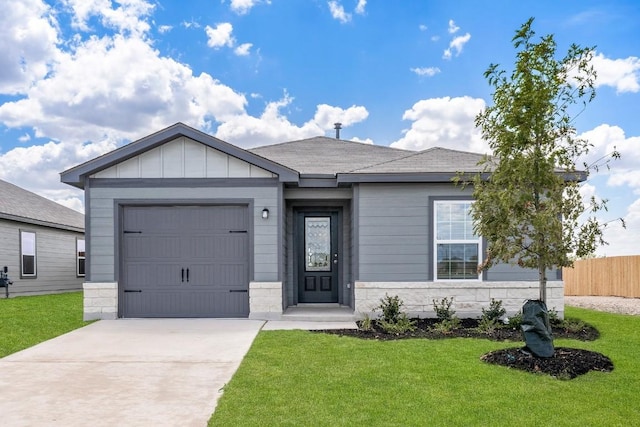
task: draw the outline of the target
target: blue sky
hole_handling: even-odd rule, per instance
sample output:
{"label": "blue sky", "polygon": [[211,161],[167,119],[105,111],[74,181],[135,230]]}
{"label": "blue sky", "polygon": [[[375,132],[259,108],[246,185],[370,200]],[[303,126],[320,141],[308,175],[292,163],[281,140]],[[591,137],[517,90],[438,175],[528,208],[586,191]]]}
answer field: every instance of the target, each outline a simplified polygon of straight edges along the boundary
{"label": "blue sky", "polygon": [[640,119],[640,1],[483,1],[247,0],[156,1],[152,0],[2,0],[0,27],[0,178],[82,211],[82,193],[59,183],[59,172],[180,120],[244,148],[334,133],[333,122],[343,122],[342,138],[414,150],[437,146],[483,153],[488,148],[473,124],[474,115],[491,102],[491,90],[482,74],[492,62],[510,70],[516,56],[510,38],[529,17],[535,17],[534,29],[538,35],[555,34],[560,55],[573,43],[596,47],[593,64],[599,74],[596,98],[576,120],[577,131],[594,145],[591,159],[617,148],[623,155],[610,172],[602,171],[584,184],[583,193],[610,199],[610,211],[600,216],[603,222],[623,216],[629,225],[625,231],[612,222],[605,233],[610,245],[598,251],[599,255],[640,254],[635,242],[640,241]]}

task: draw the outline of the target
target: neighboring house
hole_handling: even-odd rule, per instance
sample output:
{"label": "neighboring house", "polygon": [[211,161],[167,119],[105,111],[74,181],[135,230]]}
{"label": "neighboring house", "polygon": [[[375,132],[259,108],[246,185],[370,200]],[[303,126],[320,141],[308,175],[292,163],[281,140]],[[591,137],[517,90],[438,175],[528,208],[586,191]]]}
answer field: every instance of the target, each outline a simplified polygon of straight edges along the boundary
{"label": "neighboring house", "polygon": [[[59,204],[9,183],[0,180],[0,268],[7,266],[9,276],[13,283],[9,288],[10,296],[52,293],[80,290],[85,279],[84,226],[84,215]],[[3,290],[0,295],[5,295]]]}
{"label": "neighboring house", "polygon": [[[501,299],[511,314],[521,307],[525,299],[538,297],[537,272],[501,264],[479,274],[476,269],[486,243],[474,234],[468,210],[472,201],[471,190],[454,186],[450,180],[458,171],[477,172],[481,155],[439,148],[417,152],[320,137],[245,150],[179,123],[61,173],[61,181],[85,190],[88,265],[85,288],[85,318],[146,317],[245,317],[276,320],[302,307],[325,308],[341,307],[355,316],[372,312],[385,294],[399,295],[412,315],[433,316],[433,300],[454,296],[454,308],[461,317],[478,315],[492,298]],[[553,271],[550,277],[548,306],[564,314],[563,286]]]}

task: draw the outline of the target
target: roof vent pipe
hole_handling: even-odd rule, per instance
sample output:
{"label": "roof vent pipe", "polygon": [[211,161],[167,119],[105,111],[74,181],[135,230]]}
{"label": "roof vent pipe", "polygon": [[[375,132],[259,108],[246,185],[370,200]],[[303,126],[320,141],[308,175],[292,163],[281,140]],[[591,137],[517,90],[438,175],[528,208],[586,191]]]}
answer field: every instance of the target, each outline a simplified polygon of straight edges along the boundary
{"label": "roof vent pipe", "polygon": [[339,122],[335,123],[334,122],[334,127],[336,131],[336,135],[335,137],[336,139],[340,139],[340,132],[342,124]]}

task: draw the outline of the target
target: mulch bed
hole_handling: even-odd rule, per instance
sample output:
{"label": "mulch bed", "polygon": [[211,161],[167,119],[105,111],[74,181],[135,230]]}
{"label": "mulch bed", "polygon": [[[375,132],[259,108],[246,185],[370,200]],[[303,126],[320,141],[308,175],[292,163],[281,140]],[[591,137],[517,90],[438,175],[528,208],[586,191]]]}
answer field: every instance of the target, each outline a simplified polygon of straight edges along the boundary
{"label": "mulch bed", "polygon": [[591,370],[595,371],[608,372],[612,371],[614,367],[612,361],[607,357],[600,353],[579,349],[560,347],[555,348],[555,352],[554,356],[547,358],[536,357],[529,352],[524,348],[510,348],[496,351],[485,354],[480,358],[485,362],[509,367],[534,373],[548,374],[559,379],[572,379],[580,375],[585,374]]}
{"label": "mulch bed", "polygon": [[[491,363],[535,373],[547,374],[560,379],[572,379],[592,370],[606,372],[613,370],[613,363],[609,358],[599,353],[585,350],[560,347],[556,348],[554,356],[547,358],[536,357],[524,347],[494,351],[482,356],[481,360]],[[413,331],[401,334],[390,334],[377,327],[375,321],[373,330],[351,329],[323,330],[315,332],[366,339],[383,340],[393,340],[414,338],[435,339],[443,339],[461,337],[484,338],[496,341],[523,341],[523,336],[520,328],[512,328],[504,326],[488,332],[478,330],[478,319],[461,319],[461,327],[445,332],[437,331],[433,329],[438,319],[415,319],[417,328]],[[599,332],[593,326],[586,324],[583,328],[577,331],[569,330],[557,325],[552,327],[554,338],[566,338],[584,341],[593,341],[599,337]]]}

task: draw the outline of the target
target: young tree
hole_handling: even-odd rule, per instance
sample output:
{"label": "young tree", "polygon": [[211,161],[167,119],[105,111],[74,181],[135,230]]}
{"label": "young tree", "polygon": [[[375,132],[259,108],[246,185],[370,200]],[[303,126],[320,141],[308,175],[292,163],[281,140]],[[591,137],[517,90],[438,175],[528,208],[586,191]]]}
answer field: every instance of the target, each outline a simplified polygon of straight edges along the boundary
{"label": "young tree", "polygon": [[493,90],[493,104],[476,116],[476,123],[494,153],[482,161],[484,173],[473,178],[475,202],[471,212],[476,233],[488,241],[487,256],[480,268],[487,268],[497,262],[508,262],[539,271],[540,299],[546,303],[546,273],[550,268],[572,266],[571,254],[580,257],[593,253],[597,246],[604,243],[601,225],[592,214],[606,207],[606,202],[592,199],[586,208],[579,190],[580,182],[587,178],[590,168],[585,164],[580,172],[575,163],[589,151],[590,143],[577,137],[572,116],[579,114],[594,97],[596,73],[590,63],[594,49],[573,44],[562,59],[556,58],[556,44],[551,34],[534,41],[533,17],[517,31],[512,41],[517,52],[515,67],[510,76],[493,63],[484,74]]}

